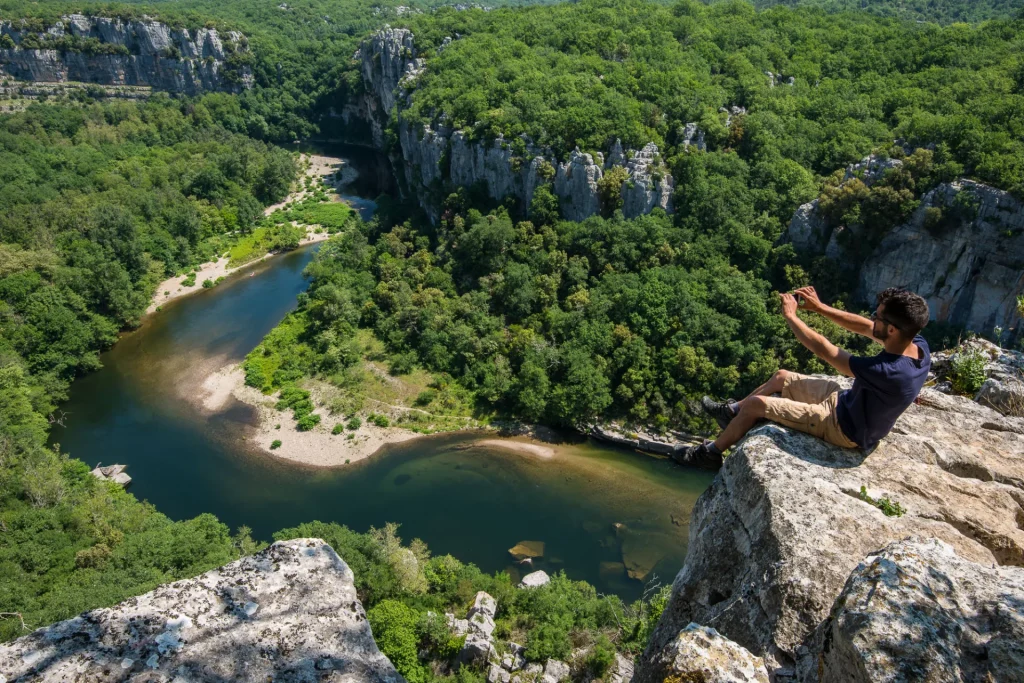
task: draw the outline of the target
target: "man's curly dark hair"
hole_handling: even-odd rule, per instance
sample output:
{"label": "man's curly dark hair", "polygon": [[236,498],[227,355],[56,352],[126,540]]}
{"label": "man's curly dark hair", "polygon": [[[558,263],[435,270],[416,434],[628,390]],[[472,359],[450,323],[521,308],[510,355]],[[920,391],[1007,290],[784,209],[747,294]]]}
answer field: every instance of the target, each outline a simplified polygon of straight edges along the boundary
{"label": "man's curly dark hair", "polygon": [[884,318],[897,328],[905,339],[911,339],[919,333],[927,324],[930,318],[929,308],[925,300],[919,295],[901,287],[890,287],[878,294],[877,299],[877,304],[882,307]]}

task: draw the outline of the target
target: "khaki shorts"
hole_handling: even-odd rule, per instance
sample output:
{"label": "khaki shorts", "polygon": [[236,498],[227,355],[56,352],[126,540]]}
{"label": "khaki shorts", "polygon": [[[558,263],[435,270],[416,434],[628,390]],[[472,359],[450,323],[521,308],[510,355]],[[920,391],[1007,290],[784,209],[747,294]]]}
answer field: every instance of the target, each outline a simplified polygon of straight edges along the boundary
{"label": "khaki shorts", "polygon": [[843,389],[839,384],[831,380],[816,378],[789,372],[783,386],[781,398],[771,396],[766,398],[765,417],[769,420],[812,435],[834,445],[846,448],[858,448],[857,444],[848,439],[839,426],[836,409],[839,392]]}

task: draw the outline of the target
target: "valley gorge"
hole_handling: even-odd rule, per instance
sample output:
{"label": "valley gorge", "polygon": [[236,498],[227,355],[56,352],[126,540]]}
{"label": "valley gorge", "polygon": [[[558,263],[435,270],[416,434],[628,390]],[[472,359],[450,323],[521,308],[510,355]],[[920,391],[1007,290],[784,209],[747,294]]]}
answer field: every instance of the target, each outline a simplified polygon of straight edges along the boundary
{"label": "valley gorge", "polygon": [[[889,0],[869,4],[599,0],[524,6],[172,0],[159,7],[11,3],[0,25],[0,185],[0,681],[458,683],[1024,683],[1024,138],[1019,137],[1024,83],[1018,55],[1024,16],[993,1],[935,0],[927,9]],[[675,457],[727,425],[701,402],[743,397],[782,368],[851,386],[844,370],[792,333],[778,295],[810,284],[835,308],[870,316],[880,291],[905,286],[928,303],[931,367],[922,390],[875,448],[846,450],[779,424],[759,422],[709,472]],[[877,354],[879,340],[802,310],[797,318],[854,357]],[[101,475],[113,462],[130,474],[113,483]]]}

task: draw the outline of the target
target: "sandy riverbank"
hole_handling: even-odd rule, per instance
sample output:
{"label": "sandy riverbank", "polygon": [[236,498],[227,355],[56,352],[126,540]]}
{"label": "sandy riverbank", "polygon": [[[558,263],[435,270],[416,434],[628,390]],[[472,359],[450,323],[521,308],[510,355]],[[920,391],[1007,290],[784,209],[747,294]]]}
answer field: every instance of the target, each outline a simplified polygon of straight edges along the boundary
{"label": "sandy riverbank", "polygon": [[[212,262],[201,264],[195,276],[195,283],[189,287],[182,284],[187,276],[181,275],[170,278],[160,283],[157,288],[146,312],[150,313],[170,301],[203,289],[202,282],[207,279],[216,280],[242,271],[281,252],[272,252],[241,265],[229,268],[229,258],[221,257]],[[334,188],[336,193],[358,177],[358,172],[344,159],[324,156],[302,154],[299,163],[304,166],[303,176],[322,180]],[[267,207],[264,211],[264,215],[269,215],[290,202],[300,201],[308,195],[301,181],[295,185],[298,189],[290,194],[280,203]],[[311,226],[299,243],[301,246],[325,240],[331,236],[325,232],[317,233]],[[334,201],[340,201],[339,197],[335,194]]]}
{"label": "sandy riverbank", "polygon": [[555,449],[541,444],[519,439],[514,440],[510,438],[508,439],[485,439],[475,442],[475,445],[503,449],[547,459],[555,457]]}
{"label": "sandy riverbank", "polygon": [[[182,284],[187,276],[183,275],[173,277],[160,283],[146,312],[151,314],[159,307],[174,299],[191,294],[203,289],[202,282],[207,279],[215,281],[219,278],[231,276],[241,272],[265,260],[284,252],[274,251],[230,269],[228,265],[230,258],[222,257],[213,262],[202,264],[196,272],[195,283],[189,287]],[[299,242],[299,247],[326,240],[331,236],[327,232],[314,233],[314,228],[309,227],[305,236]]]}
{"label": "sandy riverbank", "polygon": [[[245,385],[243,369],[233,363],[207,376],[195,398],[203,409],[209,412],[217,412],[225,408],[232,398],[257,409],[257,424],[249,438],[251,445],[272,456],[307,466],[322,467],[338,467],[365,459],[388,445],[406,442],[424,435],[396,426],[382,428],[364,420],[358,430],[332,434],[335,424],[345,421],[339,416],[331,416],[321,407],[313,412],[321,416],[321,423],[309,431],[299,431],[290,411],[278,411],[275,407],[277,399]],[[543,443],[548,430],[520,424],[512,433],[507,427],[473,425],[462,432],[476,431],[492,435],[498,432],[514,434],[504,438],[485,438],[472,442],[472,446],[496,448],[546,460],[556,457],[556,449]],[[279,448],[270,448],[274,441],[281,441]]]}
{"label": "sandy riverbank", "polygon": [[[356,432],[347,430],[337,435],[331,433],[335,424],[343,420],[340,416],[330,416],[325,409],[319,408],[313,412],[321,416],[321,423],[309,431],[299,431],[290,411],[275,410],[276,398],[262,394],[258,389],[244,385],[244,372],[236,365],[229,365],[207,377],[202,384],[199,399],[204,410],[214,412],[223,409],[232,398],[254,407],[258,414],[258,422],[249,439],[253,446],[272,456],[300,464],[317,467],[336,467],[363,460],[387,445],[405,442],[423,436],[415,432],[397,427],[382,428],[365,421]],[[269,448],[276,439],[282,444],[276,449]]]}

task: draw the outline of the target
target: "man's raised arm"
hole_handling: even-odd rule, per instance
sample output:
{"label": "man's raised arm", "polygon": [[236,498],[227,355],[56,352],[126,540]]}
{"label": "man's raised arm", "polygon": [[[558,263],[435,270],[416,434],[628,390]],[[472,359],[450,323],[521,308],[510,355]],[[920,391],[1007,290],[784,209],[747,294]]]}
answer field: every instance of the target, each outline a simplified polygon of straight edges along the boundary
{"label": "man's raised arm", "polygon": [[854,376],[850,366],[850,353],[837,347],[821,334],[811,329],[796,315],[797,303],[793,294],[783,293],[779,295],[782,303],[782,314],[788,325],[800,343],[813,353],[817,357],[830,365],[843,375],[850,377]]}
{"label": "man's raised arm", "polygon": [[873,334],[873,324],[870,319],[850,312],[839,310],[824,304],[819,299],[813,286],[796,289],[795,294],[803,299],[803,303],[800,308],[805,310],[819,313],[847,330],[869,338],[875,341],[879,341]]}

